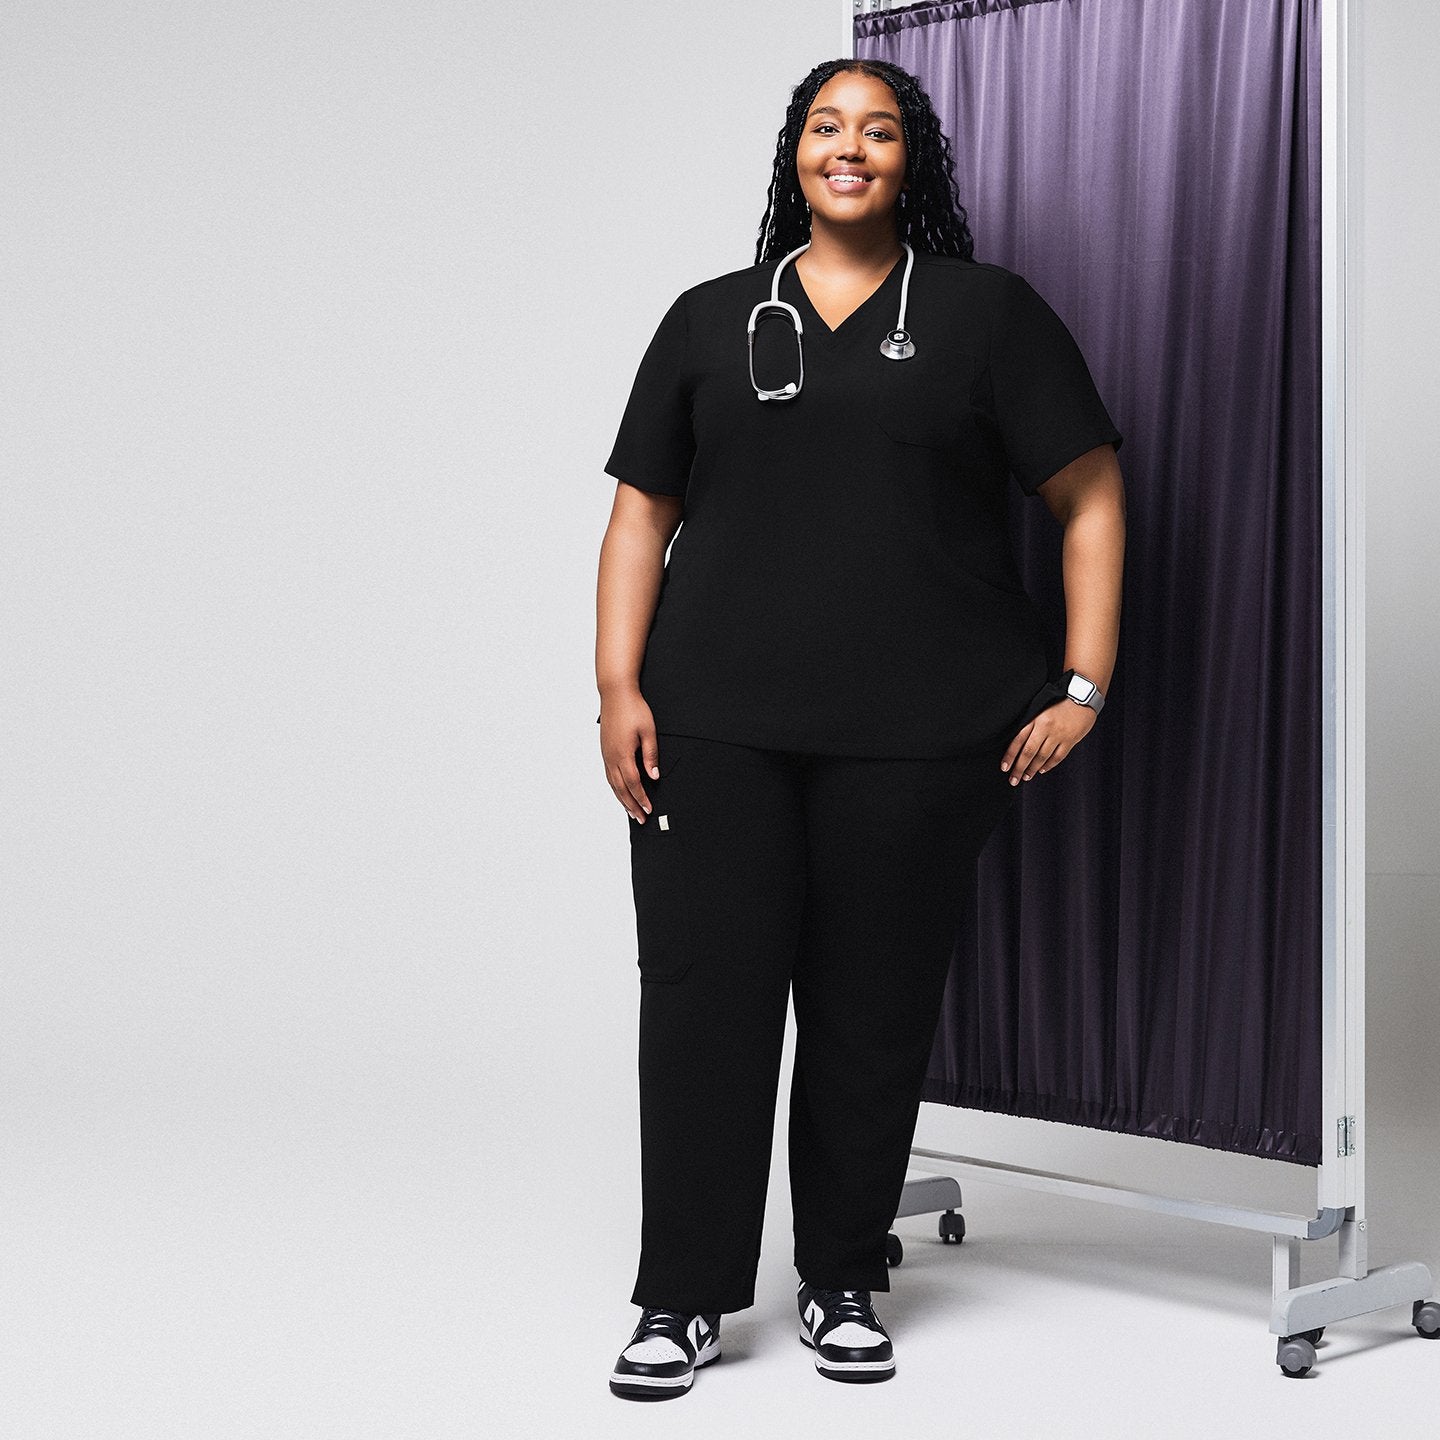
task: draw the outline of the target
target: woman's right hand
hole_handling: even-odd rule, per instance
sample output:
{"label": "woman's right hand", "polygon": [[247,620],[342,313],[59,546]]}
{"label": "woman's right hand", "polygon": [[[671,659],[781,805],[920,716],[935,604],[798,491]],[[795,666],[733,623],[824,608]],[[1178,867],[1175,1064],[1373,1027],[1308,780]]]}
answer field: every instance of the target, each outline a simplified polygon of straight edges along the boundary
{"label": "woman's right hand", "polygon": [[635,761],[636,751],[640,751],[646,773],[658,779],[658,743],[653,715],[641,692],[637,689],[601,695],[600,742],[607,778],[617,798],[632,818],[641,823],[652,808]]}

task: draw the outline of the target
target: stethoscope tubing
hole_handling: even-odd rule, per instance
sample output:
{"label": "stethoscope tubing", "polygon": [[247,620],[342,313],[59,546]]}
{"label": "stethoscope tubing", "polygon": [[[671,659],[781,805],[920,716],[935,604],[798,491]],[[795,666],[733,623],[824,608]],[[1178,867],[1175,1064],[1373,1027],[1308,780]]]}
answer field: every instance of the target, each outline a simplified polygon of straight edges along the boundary
{"label": "stethoscope tubing", "polygon": [[[750,380],[759,400],[789,400],[799,394],[804,379],[803,324],[799,311],[792,305],[779,299],[778,291],[783,268],[810,247],[811,241],[807,241],[784,256],[777,265],[773,275],[770,297],[757,303],[752,309],[747,324],[747,342]],[[799,360],[799,378],[780,389],[764,389],[755,379],[753,363],[754,340],[757,321],[762,314],[775,310],[785,315],[792,324]],[[915,346],[904,326],[908,302],[908,288],[914,261],[914,251],[907,242],[902,242],[906,257],[897,322],[880,346],[881,352],[888,358],[898,360],[909,359],[915,352]]]}

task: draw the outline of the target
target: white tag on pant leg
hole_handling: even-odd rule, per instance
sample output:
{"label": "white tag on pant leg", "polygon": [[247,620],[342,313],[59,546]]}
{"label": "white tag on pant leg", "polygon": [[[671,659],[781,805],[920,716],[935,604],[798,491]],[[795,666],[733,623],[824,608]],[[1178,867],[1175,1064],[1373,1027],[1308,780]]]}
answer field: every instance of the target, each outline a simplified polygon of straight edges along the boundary
{"label": "white tag on pant leg", "polygon": [[666,830],[669,830],[668,819],[668,814],[662,814],[658,816],[659,829]]}

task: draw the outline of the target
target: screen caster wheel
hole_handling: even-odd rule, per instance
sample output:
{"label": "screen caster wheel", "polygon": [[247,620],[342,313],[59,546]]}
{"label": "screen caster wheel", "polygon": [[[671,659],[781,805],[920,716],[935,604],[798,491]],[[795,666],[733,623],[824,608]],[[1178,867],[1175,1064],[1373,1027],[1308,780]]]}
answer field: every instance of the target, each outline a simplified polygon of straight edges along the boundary
{"label": "screen caster wheel", "polygon": [[945,1243],[962,1243],[965,1232],[964,1216],[953,1210],[947,1210],[939,1216],[938,1229],[940,1239]]}
{"label": "screen caster wheel", "polygon": [[886,1260],[889,1267],[897,1266],[903,1261],[903,1246],[899,1236],[890,1231],[886,1238]]}
{"label": "screen caster wheel", "polygon": [[1289,1336],[1280,1337],[1277,1344],[1277,1363],[1288,1378],[1300,1378],[1307,1374],[1316,1361],[1314,1345],[1309,1336],[1319,1334],[1312,1331]]}
{"label": "screen caster wheel", "polygon": [[1440,1302],[1433,1300],[1415,1301],[1412,1307],[1412,1322],[1422,1338],[1431,1339],[1440,1338]]}

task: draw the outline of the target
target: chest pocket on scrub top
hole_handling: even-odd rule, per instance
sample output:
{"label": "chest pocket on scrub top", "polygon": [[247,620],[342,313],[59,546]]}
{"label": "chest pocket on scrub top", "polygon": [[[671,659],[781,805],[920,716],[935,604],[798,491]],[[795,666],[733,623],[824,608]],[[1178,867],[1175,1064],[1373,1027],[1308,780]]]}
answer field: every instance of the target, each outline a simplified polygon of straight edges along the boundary
{"label": "chest pocket on scrub top", "polygon": [[875,423],[890,439],[900,445],[947,451],[958,446],[971,423],[971,394],[982,367],[980,361],[970,353],[932,340],[922,343],[917,334],[915,355],[905,361],[892,361],[876,352],[874,386],[868,391]]}

